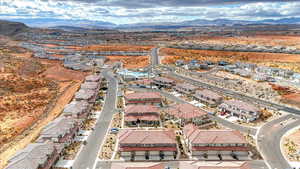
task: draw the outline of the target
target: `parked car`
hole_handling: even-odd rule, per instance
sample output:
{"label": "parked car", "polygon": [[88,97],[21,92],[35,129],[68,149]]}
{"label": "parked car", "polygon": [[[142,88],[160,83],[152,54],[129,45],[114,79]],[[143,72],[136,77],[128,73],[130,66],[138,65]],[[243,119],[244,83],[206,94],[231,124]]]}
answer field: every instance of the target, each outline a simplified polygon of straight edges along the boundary
{"label": "parked car", "polygon": [[119,129],[117,128],[111,128],[110,132],[111,134],[115,134],[119,132]]}

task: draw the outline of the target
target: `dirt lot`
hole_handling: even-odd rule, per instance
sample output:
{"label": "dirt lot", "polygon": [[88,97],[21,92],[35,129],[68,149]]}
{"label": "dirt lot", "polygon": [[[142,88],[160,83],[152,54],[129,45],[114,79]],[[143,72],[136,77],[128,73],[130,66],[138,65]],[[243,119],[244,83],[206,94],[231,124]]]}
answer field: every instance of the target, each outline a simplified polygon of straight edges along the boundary
{"label": "dirt lot", "polygon": [[86,46],[82,48],[81,49],[81,50],[94,51],[147,51],[152,50],[150,49],[154,47],[152,46],[145,46],[129,45],[118,44],[114,45],[94,45]]}
{"label": "dirt lot", "polygon": [[282,96],[282,102],[284,102],[284,103],[296,106],[300,108],[300,91],[292,93]]}
{"label": "dirt lot", "polygon": [[37,138],[42,128],[58,116],[61,112],[66,104],[68,104],[79,87],[86,74],[85,73],[64,69],[58,61],[52,61],[30,58],[31,55],[27,53],[25,54],[21,52],[16,53],[13,49],[3,51],[0,55],[0,122],[0,167],[2,169],[6,162],[16,151],[21,149]]}
{"label": "dirt lot", "polygon": [[149,58],[148,56],[107,56],[108,60],[108,63],[112,63],[118,61],[122,62],[125,68],[130,69],[142,68],[147,66],[150,63]]}
{"label": "dirt lot", "polygon": [[250,36],[230,37],[195,37],[191,38],[192,41],[196,43],[198,42],[202,42],[210,44],[231,44],[236,45],[234,44],[251,45],[256,45],[275,46],[289,46],[294,47],[300,49],[300,37],[298,36],[293,36],[273,35],[257,35],[255,36]]}
{"label": "dirt lot", "polygon": [[294,131],[292,131],[294,132],[284,137],[283,140],[282,144],[285,156],[291,161],[300,161],[300,155],[299,157],[298,153],[300,149],[300,141],[299,143],[300,137],[300,130],[298,129]]}

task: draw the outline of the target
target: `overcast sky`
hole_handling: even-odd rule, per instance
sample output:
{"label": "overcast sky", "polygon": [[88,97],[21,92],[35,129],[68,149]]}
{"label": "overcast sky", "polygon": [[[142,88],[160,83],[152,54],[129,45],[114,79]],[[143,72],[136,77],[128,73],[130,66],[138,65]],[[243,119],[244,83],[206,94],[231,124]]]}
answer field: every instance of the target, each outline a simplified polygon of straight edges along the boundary
{"label": "overcast sky", "polygon": [[98,21],[105,21],[117,24],[126,24],[142,22],[177,22],[185,20],[202,19],[242,19],[249,20],[272,19],[277,19],[291,17],[300,17],[300,0],[216,0],[0,0],[0,19],[31,18],[46,18],[69,19],[84,19]]}

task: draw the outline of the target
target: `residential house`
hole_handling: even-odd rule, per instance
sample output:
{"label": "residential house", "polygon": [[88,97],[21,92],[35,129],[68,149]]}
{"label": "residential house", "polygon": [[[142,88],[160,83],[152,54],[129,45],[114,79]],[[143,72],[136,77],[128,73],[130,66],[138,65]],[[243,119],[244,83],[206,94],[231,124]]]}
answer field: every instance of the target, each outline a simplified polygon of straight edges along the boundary
{"label": "residential house", "polygon": [[197,63],[191,63],[184,65],[184,69],[191,70],[196,70],[200,68],[200,65]]}
{"label": "residential house", "polygon": [[224,70],[229,72],[234,73],[235,69],[239,68],[235,65],[231,64],[232,65],[227,65],[223,67]]}
{"label": "residential house", "polygon": [[34,143],[27,145],[23,150],[19,151],[8,161],[8,166],[4,169],[51,169],[52,167],[58,160],[62,151],[62,147],[60,144],[48,143]]}
{"label": "residential house", "polygon": [[233,73],[239,75],[243,77],[250,77],[251,76],[251,72],[247,70],[243,69],[234,69]]}
{"label": "residential house", "polygon": [[210,107],[214,107],[222,103],[223,99],[223,97],[216,93],[206,89],[202,90],[200,90],[196,91],[195,95],[194,96],[195,100],[197,100],[210,106]]}
{"label": "residential house", "polygon": [[252,72],[256,70],[254,69],[258,66],[256,64],[250,63],[238,62],[235,64],[238,68],[248,70],[246,71],[251,71]]}
{"label": "residential house", "polygon": [[71,117],[79,119],[86,119],[89,114],[91,110],[91,108],[90,104],[86,101],[72,101],[72,102],[65,106],[64,110],[63,111],[63,115],[66,117]]}
{"label": "residential house", "polygon": [[159,126],[160,122],[160,115],[159,110],[156,106],[150,105],[128,105],[125,109],[124,121],[127,126],[145,126],[150,127],[155,126]]}
{"label": "residential house", "polygon": [[80,89],[79,91],[75,93],[75,97],[74,97],[76,101],[86,101],[91,104],[94,104],[98,96],[98,92],[97,90],[85,89]]}
{"label": "residential house", "polygon": [[195,93],[195,91],[199,88],[195,86],[187,83],[181,83],[179,84],[175,84],[177,85],[173,87],[175,91],[186,94],[190,95]]}
{"label": "residential house", "polygon": [[124,98],[125,100],[125,104],[128,105],[133,104],[137,104],[146,105],[146,104],[150,105],[161,106],[162,102],[162,97],[159,92],[138,92],[134,93],[126,94]]}
{"label": "residential house", "polygon": [[46,126],[45,126],[40,134],[40,135],[36,142],[37,142],[41,143],[51,141],[49,142],[58,143],[64,143],[65,145],[66,146],[73,142],[73,139],[76,135],[79,130],[80,125],[78,121],[75,119],[71,117],[70,118],[61,116],[61,117],[56,118],[55,120],[51,122]]}
{"label": "residential house", "polygon": [[175,85],[175,81],[167,78],[161,77],[155,77],[152,82],[153,84],[157,86],[166,88],[170,88]]}
{"label": "residential house", "polygon": [[118,150],[122,159],[136,161],[155,160],[153,161],[160,160],[172,160],[176,159],[178,152],[177,147],[176,136],[174,131],[160,130],[124,130],[119,133],[118,146]]}
{"label": "residential house", "polygon": [[236,100],[225,100],[221,105],[220,104],[218,108],[222,115],[223,114],[230,114],[230,115],[238,117],[241,120],[246,122],[250,122],[255,120],[259,118],[261,114],[260,110],[254,105],[240,101]]}
{"label": "residential house", "polygon": [[81,84],[81,88],[79,89],[85,89],[99,91],[100,87],[100,83],[96,82],[83,82],[85,83]]}
{"label": "residential house", "polygon": [[181,125],[184,125],[188,123],[192,123],[201,126],[199,125],[204,125],[210,123],[211,121],[208,116],[207,112],[204,111],[190,104],[177,104],[170,107],[165,110],[165,118],[174,120],[178,121]]}
{"label": "residential house", "polygon": [[100,75],[94,74],[92,75],[86,76],[85,78],[85,82],[100,82],[102,78]]}
{"label": "residential house", "polygon": [[183,128],[183,132],[185,140],[185,143],[190,150],[193,158],[205,160],[244,160],[248,159],[250,149],[248,143],[244,137],[239,131],[231,130],[201,130],[191,124],[189,124]]}
{"label": "residential house", "polygon": [[175,63],[176,66],[183,66],[185,63],[185,61],[183,60],[177,60]]}

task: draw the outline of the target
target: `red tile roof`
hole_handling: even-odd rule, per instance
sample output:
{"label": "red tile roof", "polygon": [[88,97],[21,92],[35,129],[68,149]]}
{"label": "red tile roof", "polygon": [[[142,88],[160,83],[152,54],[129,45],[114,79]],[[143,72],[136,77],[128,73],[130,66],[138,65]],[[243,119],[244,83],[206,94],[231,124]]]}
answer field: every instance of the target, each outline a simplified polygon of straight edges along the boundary
{"label": "red tile roof", "polygon": [[124,152],[129,151],[175,151],[178,149],[175,146],[173,147],[122,147],[118,150],[122,151],[126,151]]}
{"label": "red tile roof", "polygon": [[223,97],[218,94],[212,91],[205,89],[204,90],[200,90],[196,91],[196,92],[195,96],[199,96],[202,95],[211,99],[213,99],[217,100],[222,99],[222,98]]}
{"label": "red tile roof", "polygon": [[241,101],[237,100],[227,100],[222,104],[220,105],[223,106],[223,104],[229,105],[239,108],[241,110],[256,112],[257,112],[261,111],[257,108],[257,106]]}
{"label": "red tile roof", "polygon": [[188,136],[190,141],[193,143],[191,144],[237,144],[235,143],[243,144],[247,144],[247,142],[243,135],[238,131],[230,130],[194,130],[194,132],[193,132]]}
{"label": "red tile roof", "polygon": [[189,119],[203,116],[208,114],[206,112],[190,104],[177,104],[167,109],[166,112],[167,113],[174,116],[178,118],[187,119]]}
{"label": "red tile roof", "polygon": [[190,90],[194,90],[198,89],[198,87],[187,83],[180,83],[182,84],[177,84],[176,87],[181,88],[187,89]]}
{"label": "red tile roof", "polygon": [[141,116],[135,115],[127,115],[124,117],[124,121],[137,121],[138,119],[142,121],[159,121],[159,115],[155,115],[145,114],[143,115],[139,115]]}
{"label": "red tile roof", "polygon": [[174,83],[175,81],[174,80],[162,77],[156,77],[152,80],[157,81],[159,81],[165,83]]}
{"label": "red tile roof", "polygon": [[161,99],[161,96],[159,92],[135,92],[137,93],[132,93],[125,95],[125,98],[130,100],[145,99]]}
{"label": "red tile roof", "polygon": [[249,147],[235,146],[225,146],[227,147],[222,146],[218,147],[219,146],[214,147],[210,146],[204,147],[206,146],[193,146],[192,148],[193,152],[194,150],[199,151],[250,151],[250,148]]}
{"label": "red tile roof", "polygon": [[122,130],[119,135],[119,143],[122,144],[176,144],[176,139],[175,141],[176,136],[174,132],[175,131],[165,130]]}
{"label": "red tile roof", "polygon": [[133,113],[153,113],[157,112],[158,114],[159,110],[157,107],[150,105],[130,105],[125,108],[125,112],[126,114]]}

